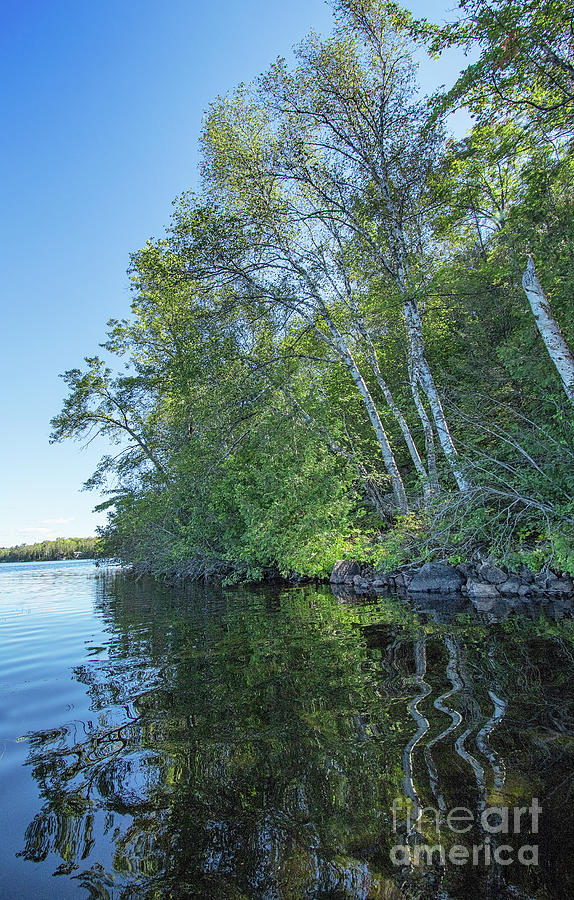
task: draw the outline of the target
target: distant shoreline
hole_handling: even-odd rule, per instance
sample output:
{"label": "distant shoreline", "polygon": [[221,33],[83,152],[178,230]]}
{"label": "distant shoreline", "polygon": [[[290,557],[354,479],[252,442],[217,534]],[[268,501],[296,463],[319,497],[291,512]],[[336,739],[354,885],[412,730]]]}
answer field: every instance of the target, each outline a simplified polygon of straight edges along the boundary
{"label": "distant shoreline", "polygon": [[0,564],[17,563],[29,563],[31,562],[36,563],[53,562],[76,561],[98,561],[99,557],[89,556],[75,556],[71,557],[59,557],[36,559],[0,559]]}
{"label": "distant shoreline", "polygon": [[0,548],[0,562],[22,562],[67,561],[79,559],[96,559],[102,556],[100,539],[95,537],[86,538],[57,538],[53,540],[48,540],[32,544],[24,544],[12,547]]}

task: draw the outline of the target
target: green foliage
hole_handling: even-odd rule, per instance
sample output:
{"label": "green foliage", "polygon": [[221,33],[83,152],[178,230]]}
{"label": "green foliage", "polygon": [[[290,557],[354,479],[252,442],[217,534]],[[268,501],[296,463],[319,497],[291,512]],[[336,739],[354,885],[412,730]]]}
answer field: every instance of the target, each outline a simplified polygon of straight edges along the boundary
{"label": "green foliage", "polygon": [[399,516],[392,528],[379,537],[379,541],[374,545],[372,553],[372,562],[376,569],[382,573],[389,573],[412,561],[413,555],[417,555],[420,542],[425,532],[425,524],[422,516],[411,514],[404,516]]}
{"label": "green foliage", "polygon": [[551,534],[552,545],[556,566],[562,570],[567,572],[571,575],[574,575],[574,528],[571,526]]}
{"label": "green foliage", "polygon": [[[336,559],[357,554],[360,542],[366,545],[369,519],[353,486],[354,475],[316,441],[310,441],[304,430],[285,423],[282,429],[264,432],[264,421],[255,435],[250,435],[236,451],[223,460],[215,474],[204,473],[200,490],[186,459],[182,459],[173,493],[149,493],[136,499],[129,496],[118,501],[105,542],[110,551],[141,565],[153,559],[153,570],[158,574],[171,574],[187,567],[198,573],[217,572],[229,579],[238,578],[256,580],[269,573],[288,575],[295,572],[318,577],[328,576]],[[265,455],[260,452],[261,444],[265,444]]]}
{"label": "green foliage", "polygon": [[571,61],[572,23],[572,6],[564,0],[460,0],[461,18],[450,26],[431,29],[424,22],[420,32],[429,40],[432,53],[437,54],[446,46],[454,44],[478,54],[478,59],[467,67],[443,100],[443,106],[464,101],[482,122],[503,116],[514,118],[524,126],[547,134],[561,132],[571,133],[574,104],[574,68]]}

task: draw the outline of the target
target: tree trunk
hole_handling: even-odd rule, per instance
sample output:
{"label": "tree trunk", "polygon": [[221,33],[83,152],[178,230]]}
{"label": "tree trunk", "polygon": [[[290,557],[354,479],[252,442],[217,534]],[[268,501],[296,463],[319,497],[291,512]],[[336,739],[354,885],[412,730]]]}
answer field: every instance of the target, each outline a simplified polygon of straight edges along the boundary
{"label": "tree trunk", "polygon": [[404,484],[397,465],[394,455],[374,401],[367,385],[351,353],[347,350],[344,359],[351,376],[361,395],[379,444],[387,472],[390,478],[394,496],[400,512],[404,514],[408,512],[408,502]]}
{"label": "tree trunk", "polygon": [[390,218],[387,228],[390,250],[396,269],[394,280],[404,298],[403,307],[409,345],[410,360],[414,366],[417,379],[428,399],[440,443],[460,491],[467,492],[470,486],[461,469],[457,451],[450,433],[440,398],[426,358],[419,310],[415,300],[408,298],[407,291],[410,273],[406,243],[398,211],[390,188],[383,146],[381,144],[382,177],[378,180]]}
{"label": "tree trunk", "polygon": [[404,484],[399,470],[387,435],[376,406],[367,384],[351,351],[325,305],[322,305],[321,312],[331,335],[331,339],[315,328],[317,334],[335,349],[347,367],[352,378],[361,395],[366,410],[376,435],[386,469],[391,481],[391,485],[397,506],[402,514],[406,514],[409,510],[408,501]]}
{"label": "tree trunk", "polygon": [[412,396],[423,428],[428,471],[428,483],[426,484],[425,499],[429,501],[433,494],[439,491],[440,487],[437,470],[434,436],[432,426],[418,389],[418,379],[413,360],[409,360],[408,370]]}
{"label": "tree trunk", "polygon": [[522,284],[527,297],[539,331],[548,352],[560,376],[564,390],[571,404],[574,405],[574,357],[552,312],[551,307],[536,274],[533,257],[530,255],[522,280]]}
{"label": "tree trunk", "polygon": [[296,410],[300,412],[305,422],[313,431],[321,436],[332,453],[345,459],[354,467],[377,514],[383,520],[389,521],[389,503],[385,504],[384,500],[374,480],[369,474],[366,468],[351,451],[331,438],[326,428],[318,424],[286,387],[280,387],[279,389]]}
{"label": "tree trunk", "polygon": [[408,299],[403,306],[409,337],[412,359],[416,368],[417,378],[428,400],[440,443],[454,477],[460,490],[464,492],[469,490],[470,485],[461,469],[457,451],[450,433],[440,398],[424,353],[424,347],[420,317],[415,301]]}
{"label": "tree trunk", "polygon": [[402,433],[416,471],[423,484],[423,491],[429,476],[422,460],[408,424],[402,412],[395,402],[390,389],[387,384],[383,376],[380,368],[375,349],[369,337],[365,334],[365,338],[368,342],[368,355],[369,361],[379,387],[389,408],[396,420]]}
{"label": "tree trunk", "polygon": [[346,301],[354,316],[354,325],[357,331],[365,345],[366,356],[379,388],[384,396],[387,406],[393,415],[401,431],[415,469],[423,487],[423,492],[427,498],[429,477],[407,422],[403,413],[393,398],[392,393],[382,373],[379,363],[377,353],[373,339],[354,298],[348,273],[344,270],[344,275],[346,290]]}

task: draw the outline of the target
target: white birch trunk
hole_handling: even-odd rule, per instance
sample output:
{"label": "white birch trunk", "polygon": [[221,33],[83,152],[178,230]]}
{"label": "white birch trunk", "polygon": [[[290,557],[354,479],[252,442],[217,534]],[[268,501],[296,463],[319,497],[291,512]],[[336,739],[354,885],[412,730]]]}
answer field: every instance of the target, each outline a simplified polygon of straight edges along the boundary
{"label": "white birch trunk", "polygon": [[428,474],[420,455],[409,427],[402,412],[396,405],[390,391],[380,371],[375,371],[377,382],[385,398],[387,404],[394,416],[399,426],[410,454],[412,461],[419,478],[425,483],[428,478]]}
{"label": "white birch trunk", "polygon": [[319,338],[327,343],[339,356],[346,365],[353,380],[361,395],[365,409],[375,432],[385,467],[390,479],[393,493],[397,506],[402,514],[406,514],[409,510],[408,500],[403,480],[387,435],[375,403],[366,382],[348,345],[331,316],[327,306],[322,300],[320,294],[309,275],[302,267],[290,260],[297,273],[305,278],[313,296],[317,302],[317,306],[328,329],[330,337],[307,315],[298,311],[309,323]]}
{"label": "white birch trunk", "polygon": [[418,387],[418,379],[414,365],[414,361],[410,360],[408,365],[409,379],[412,394],[416,409],[423,428],[428,471],[428,482],[426,486],[425,499],[430,500],[433,494],[440,490],[437,468],[434,435],[431,423],[424,405],[421,399]]}
{"label": "white birch trunk", "polygon": [[428,474],[417,447],[407,422],[402,412],[395,402],[390,389],[387,384],[382,374],[374,347],[370,339],[365,335],[368,340],[369,348],[368,356],[370,364],[376,379],[378,385],[390,410],[395,418],[398,424],[410,454],[412,462],[419,477],[422,480],[423,486],[428,478]]}
{"label": "white birch trunk", "polygon": [[449,430],[441,400],[424,353],[424,345],[419,311],[414,300],[407,300],[403,306],[410,339],[410,348],[416,368],[418,381],[428,399],[438,438],[453,475],[460,490],[464,492],[469,490],[470,485],[464,474],[460,465],[458,454]]}
{"label": "white birch trunk", "polygon": [[[421,320],[416,300],[405,299],[403,306],[409,344],[410,357],[416,372],[417,379],[428,399],[438,438],[453,475],[460,490],[464,492],[468,491],[470,486],[460,466],[458,454],[450,433],[440,398],[425,355]],[[390,218],[388,229],[389,244],[396,267],[395,283],[404,296],[407,292],[407,287],[410,274],[405,239],[389,184],[383,146],[381,144],[382,177],[379,182]]]}
{"label": "white birch trunk", "polygon": [[332,453],[346,459],[355,469],[361,480],[374,508],[381,519],[388,519],[388,508],[376,487],[366,468],[351,451],[331,438],[326,428],[318,424],[309,414],[302,405],[285,387],[280,387],[281,391],[294,408],[300,412],[305,422],[313,431],[321,436]]}
{"label": "white birch trunk", "polygon": [[393,415],[401,431],[415,469],[423,487],[423,492],[427,493],[429,477],[404,414],[396,403],[381,371],[375,346],[368,328],[354,299],[349,279],[345,272],[345,281],[347,292],[347,303],[353,313],[355,326],[366,346],[366,355],[377,383],[385,399],[387,406]]}
{"label": "white birch trunk", "polygon": [[394,496],[400,511],[404,514],[408,512],[408,502],[405,488],[394,455],[374,401],[367,385],[351,353],[347,351],[345,362],[353,380],[361,394],[366,409],[377,438],[385,466],[390,478]]}
{"label": "white birch trunk", "polygon": [[537,277],[533,257],[530,255],[522,280],[522,284],[527,297],[539,331],[548,352],[560,376],[564,390],[571,404],[574,405],[574,357],[552,312],[550,304]]}
{"label": "white birch trunk", "polygon": [[374,401],[364,378],[349,348],[335,325],[325,313],[324,314],[335,345],[347,367],[352,378],[361,395],[366,410],[376,435],[386,469],[391,481],[393,493],[400,512],[404,514],[408,512],[408,502],[404,484],[385,430]]}

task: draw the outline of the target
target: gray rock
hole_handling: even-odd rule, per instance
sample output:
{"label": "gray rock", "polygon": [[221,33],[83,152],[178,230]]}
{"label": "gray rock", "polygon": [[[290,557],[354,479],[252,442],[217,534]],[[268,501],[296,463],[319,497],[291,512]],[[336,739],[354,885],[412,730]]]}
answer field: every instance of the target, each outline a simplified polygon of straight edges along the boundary
{"label": "gray rock", "polygon": [[494,585],[471,579],[467,581],[466,587],[469,598],[472,600],[495,599],[499,597],[499,593]]}
{"label": "gray rock", "polygon": [[481,565],[478,570],[479,579],[495,585],[501,584],[507,580],[508,576],[501,568],[491,563],[486,562]]}
{"label": "gray rock", "polygon": [[387,588],[389,585],[389,579],[384,577],[378,577],[373,580],[372,583],[373,588],[378,589]]}
{"label": "gray rock", "polygon": [[334,596],[340,604],[351,604],[357,601],[357,595],[350,585],[333,583],[331,589]]}
{"label": "gray rock", "polygon": [[516,575],[512,575],[503,583],[497,585],[497,589],[503,596],[515,596],[519,594],[521,585],[521,581]]}
{"label": "gray rock", "polygon": [[530,596],[533,592],[532,585],[528,584],[529,585],[522,584],[519,589],[519,596],[526,597]]}
{"label": "gray rock", "polygon": [[[505,597],[504,600],[507,609],[510,610],[520,608],[523,602],[522,598],[518,597],[518,591],[514,595]],[[500,586],[498,589],[500,590]]]}
{"label": "gray rock", "polygon": [[371,587],[371,583],[366,579],[359,575],[355,575],[352,580],[353,584],[355,590],[360,591],[367,591]]}
{"label": "gray rock", "polygon": [[410,591],[417,593],[429,593],[452,592],[460,591],[464,581],[463,576],[453,567],[447,564],[428,562],[423,565],[414,575],[410,581],[408,587]]}
{"label": "gray rock", "polygon": [[497,598],[492,592],[490,595],[482,596],[475,596],[471,598],[471,602],[478,612],[492,612],[496,606]]}
{"label": "gray rock", "polygon": [[557,600],[552,600],[545,604],[544,611],[547,616],[555,621],[559,621],[563,618],[565,614],[565,610],[563,605],[559,599]]}
{"label": "gray rock", "polygon": [[361,569],[359,562],[344,560],[336,562],[330,577],[330,582],[337,584],[349,583],[352,582],[355,576],[360,575]]}
{"label": "gray rock", "polygon": [[574,584],[572,580],[569,576],[559,578],[550,577],[547,582],[546,589],[549,594],[559,596],[572,594],[574,590]]}
{"label": "gray rock", "polygon": [[520,577],[522,582],[526,584],[530,584],[534,582],[534,575],[531,570],[526,567],[527,566],[522,565],[518,573]]}
{"label": "gray rock", "polygon": [[474,576],[476,572],[475,566],[471,563],[460,563],[455,566],[456,571],[460,573],[464,579]]}
{"label": "gray rock", "polygon": [[431,613],[435,621],[440,622],[448,623],[452,622],[452,616],[461,613],[468,613],[472,611],[472,607],[468,599],[461,593],[457,593],[431,594],[427,593],[415,594],[409,591],[409,601],[414,605],[416,609],[422,612]]}

